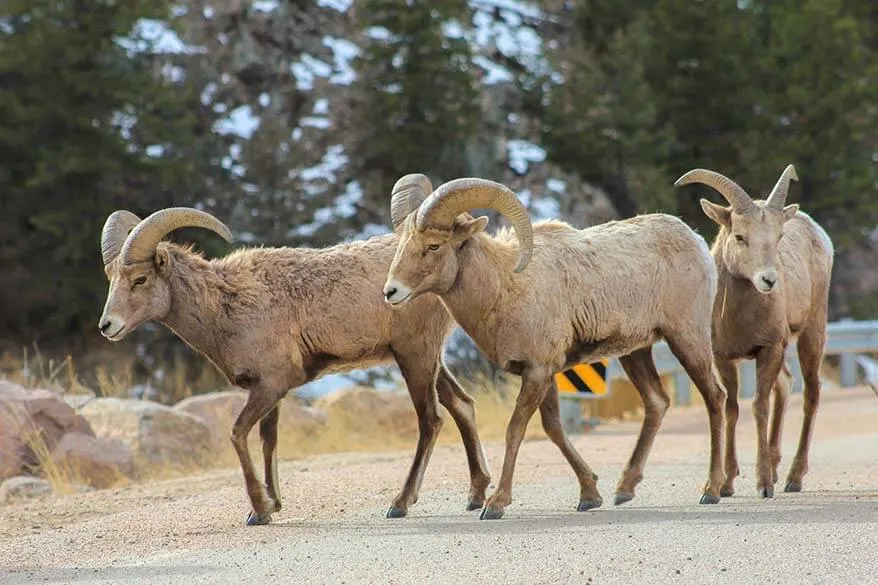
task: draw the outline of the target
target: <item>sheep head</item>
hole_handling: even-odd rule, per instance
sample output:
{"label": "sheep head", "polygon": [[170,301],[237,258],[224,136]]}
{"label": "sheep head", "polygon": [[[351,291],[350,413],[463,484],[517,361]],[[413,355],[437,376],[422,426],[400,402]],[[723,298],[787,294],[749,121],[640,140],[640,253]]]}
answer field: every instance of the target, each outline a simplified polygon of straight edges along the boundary
{"label": "sheep head", "polygon": [[161,240],[173,230],[184,227],[202,227],[215,232],[228,241],[232,240],[231,232],[221,221],[206,213],[192,208],[170,208],[155,212],[142,221],[133,213],[122,210],[113,212],[106,221],[103,228],[101,246],[105,270],[109,283],[108,295],[99,324],[100,333],[112,341],[119,341],[143,322],[162,319],[167,315],[171,304],[171,294],[168,280],[173,271],[172,260],[167,245],[160,245]]}
{"label": "sheep head", "polygon": [[713,171],[697,169],[688,172],[675,181],[675,187],[698,182],[714,187],[729,203],[729,207],[718,205],[703,198],[700,202],[704,213],[722,228],[717,240],[723,262],[733,276],[749,279],[758,292],[766,294],[776,291],[780,286],[776,262],[778,245],[783,235],[785,222],[795,216],[799,208],[798,204],[784,205],[791,181],[798,179],[794,165],[790,164],[785,169],[765,201],[754,200],[739,186],[730,179]]}
{"label": "sheep head", "polygon": [[489,219],[484,216],[473,218],[468,212],[474,209],[494,209],[506,217],[512,225],[519,240],[519,262],[513,272],[521,272],[530,261],[533,247],[533,232],[527,211],[512,191],[503,185],[492,181],[474,178],[460,178],[445,183],[423,200],[416,212],[408,215],[400,224],[399,241],[384,290],[386,301],[394,305],[407,302],[426,292],[440,293],[447,291],[456,279],[459,265],[458,254],[465,242],[485,229]]}

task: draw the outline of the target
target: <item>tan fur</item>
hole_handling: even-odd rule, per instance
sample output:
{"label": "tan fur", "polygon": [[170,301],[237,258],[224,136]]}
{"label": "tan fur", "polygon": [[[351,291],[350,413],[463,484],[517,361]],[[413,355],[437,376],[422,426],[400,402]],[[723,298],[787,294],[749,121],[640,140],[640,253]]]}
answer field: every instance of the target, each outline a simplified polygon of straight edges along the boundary
{"label": "tan fur", "polygon": [[[756,476],[759,493],[764,497],[772,497],[781,457],[780,446],[782,425],[791,375],[783,360],[787,345],[798,340],[798,351],[804,382],[804,418],[797,452],[788,476],[785,491],[799,491],[808,468],[807,458],[820,391],[819,371],[825,340],[829,288],[833,259],[833,246],[826,232],[811,218],[792,204],[783,212],[767,208],[764,201],[756,200],[756,210],[743,215],[731,213],[731,209],[704,201],[705,212],[721,226],[711,250],[718,268],[719,288],[713,313],[713,344],[716,364],[727,393],[726,420],[726,479],[722,495],[734,494],[734,480],[739,471],[735,449],[735,428],[738,416],[736,363],[744,359],[757,359],[757,387],[753,407],[758,436]],[[766,270],[776,271],[778,286],[768,294],[757,291],[753,282]],[[769,397],[773,392],[775,398],[769,434]]]}
{"label": "tan fur", "polygon": [[505,230],[492,237],[481,232],[487,220],[459,218],[451,230],[417,231],[412,220],[403,224],[399,247],[389,273],[384,294],[393,302],[409,293],[415,303],[425,292],[438,294],[458,322],[490,360],[522,378],[521,392],[507,431],[507,448],[501,480],[482,517],[498,518],[511,500],[512,471],[525,426],[539,406],[546,432],[566,456],[581,482],[580,510],[596,507],[602,501],[595,484],[596,478],[566,438],[557,418],[558,397],[552,381],[553,374],[575,363],[617,356],[643,398],[646,414],[639,440],[617,489],[616,503],[630,500],[669,402],[655,369],[650,346],[665,338],[705,397],[711,424],[711,470],[702,502],[717,502],[722,481],[722,391],[713,376],[710,343],[710,315],[717,284],[715,268],[704,240],[677,218],[656,213],[579,230],[557,220],[534,224],[534,259],[520,275],[512,273],[519,253],[513,235]]}
{"label": "tan fur", "polygon": [[[381,288],[396,247],[396,236],[389,235],[323,249],[261,248],[238,250],[223,258],[207,260],[186,248],[167,243],[158,244],[154,261],[124,266],[118,257],[106,269],[111,283],[102,323],[109,323],[108,315],[125,324],[122,336],[147,320],[161,321],[195,349],[209,358],[233,383],[249,390],[249,398],[233,428],[232,440],[239,455],[252,507],[250,523],[265,523],[280,506],[275,461],[279,400],[290,390],[323,375],[395,361],[401,369],[419,417],[420,435],[414,460],[405,484],[387,514],[404,517],[409,505],[417,501],[419,487],[442,422],[438,407],[439,402],[450,411],[464,439],[471,476],[469,506],[474,509],[483,503],[489,477],[475,423],[473,401],[442,364],[442,348],[455,323],[437,298],[424,298],[397,312],[383,302]],[[257,481],[245,439],[255,423],[260,422],[265,468],[265,488]],[[146,283],[131,288],[139,276],[146,276]]]}

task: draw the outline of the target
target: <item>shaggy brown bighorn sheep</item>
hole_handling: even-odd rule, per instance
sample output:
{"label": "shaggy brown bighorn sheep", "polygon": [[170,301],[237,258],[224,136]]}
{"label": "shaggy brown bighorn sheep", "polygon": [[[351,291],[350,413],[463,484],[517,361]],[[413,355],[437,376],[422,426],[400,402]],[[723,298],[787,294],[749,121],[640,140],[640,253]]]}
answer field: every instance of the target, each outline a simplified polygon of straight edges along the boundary
{"label": "shaggy brown bighorn sheep", "polygon": [[[791,377],[784,361],[786,346],[798,338],[798,351],[804,383],[804,417],[797,451],[787,479],[785,492],[801,491],[803,478],[808,469],[808,453],[820,392],[819,370],[824,348],[829,288],[834,253],[832,242],[824,230],[795,204],[784,206],[791,180],[798,180],[794,166],[789,164],[765,200],[753,200],[741,187],[725,176],[702,168],[689,171],[675,182],[675,186],[701,182],[717,190],[731,205],[726,208],[701,198],[702,211],[720,227],[712,248],[720,280],[713,311],[713,346],[716,366],[727,393],[726,414],[726,479],[721,495],[730,497],[734,492],[734,481],[739,472],[735,448],[735,429],[739,411],[737,399],[738,385],[736,365],[739,360],[756,359],[757,387],[752,407],[757,427],[757,490],[762,497],[772,498],[781,456],[780,447],[782,427]],[[770,435],[767,439],[769,400],[773,387],[774,399]]]}
{"label": "shaggy brown bighorn sheep", "polygon": [[[388,302],[398,306],[419,300],[426,293],[435,293],[486,356],[508,372],[522,376],[520,394],[507,427],[505,455],[500,482],[481,513],[481,519],[499,519],[510,502],[514,465],[527,423],[539,407],[544,430],[572,467],[580,483],[579,512],[602,505],[595,475],[567,439],[559,418],[559,399],[552,375],[579,362],[617,356],[642,397],[646,413],[636,445],[616,490],[615,504],[630,501],[642,476],[646,460],[669,403],[652,357],[652,345],[664,337],[704,397],[709,415],[711,441],[710,474],[700,503],[718,503],[723,480],[722,449],[723,390],[713,377],[710,341],[710,315],[717,284],[716,271],[705,241],[674,216],[651,214],[579,230],[559,221],[542,221],[532,226],[526,210],[511,190],[493,181],[463,177],[443,184],[400,224],[398,247],[383,291]],[[517,250],[510,230],[503,230],[493,237],[484,233],[488,217],[473,218],[465,211],[488,208],[498,211],[511,222],[518,240]]]}
{"label": "shaggy brown bighorn sheep", "polygon": [[[322,249],[264,248],[238,250],[225,257],[208,261],[188,248],[160,241],[173,230],[190,226],[206,228],[230,241],[231,233],[223,223],[206,213],[186,207],[159,210],[142,221],[127,210],[111,213],[102,232],[102,253],[110,288],[99,327],[104,337],[117,342],[145,321],[160,321],[212,362],[233,383],[249,391],[248,398],[232,429],[232,442],[239,458],[252,508],[246,524],[265,524],[281,506],[276,463],[276,450],[279,400],[291,389],[324,375],[396,360],[406,382],[419,419],[419,436],[413,462],[403,487],[387,512],[387,517],[403,517],[416,499],[442,421],[437,403],[449,410],[462,435],[470,471],[469,510],[481,509],[490,479],[475,421],[474,402],[442,363],[442,348],[455,323],[438,298],[426,298],[404,311],[394,311],[384,302],[381,289],[396,248],[396,237],[388,235]],[[259,484],[247,445],[247,435],[258,421],[262,440],[265,486]],[[419,202],[433,189],[426,182],[394,196],[395,213],[404,213],[408,201]]]}

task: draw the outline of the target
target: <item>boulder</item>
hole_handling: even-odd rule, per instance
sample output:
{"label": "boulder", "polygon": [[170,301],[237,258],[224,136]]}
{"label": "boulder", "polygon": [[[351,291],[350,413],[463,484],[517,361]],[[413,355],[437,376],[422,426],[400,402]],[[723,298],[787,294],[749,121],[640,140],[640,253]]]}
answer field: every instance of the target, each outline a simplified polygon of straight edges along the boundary
{"label": "boulder", "polygon": [[36,477],[28,476],[17,476],[5,480],[0,486],[0,502],[8,502],[19,499],[27,499],[36,497],[52,492],[51,484],[47,481]]}
{"label": "boulder", "polygon": [[0,380],[0,480],[17,475],[27,471],[34,471],[39,467],[40,457],[47,457],[66,433],[73,432],[93,436],[94,434],[86,419],[78,413],[56,392],[42,389],[26,389],[16,384]]}
{"label": "boulder", "polygon": [[114,438],[96,437],[75,433],[68,433],[62,437],[52,453],[52,460],[72,481],[96,488],[105,488],[115,485],[125,478],[134,476],[134,456],[131,447],[121,440]]}
{"label": "boulder", "polygon": [[114,398],[97,398],[84,405],[80,412],[88,420],[98,437],[119,439],[129,445],[133,451],[136,462],[150,465],[182,468],[200,465],[210,458],[211,448],[211,434],[209,425],[201,419],[183,411],[150,401]]}
{"label": "boulder", "polygon": [[[228,390],[197,395],[185,399],[176,404],[173,408],[191,414],[207,422],[211,430],[211,438],[214,450],[221,451],[230,447],[230,436],[232,425],[246,402],[249,393],[237,390]],[[280,406],[279,434],[283,436],[295,434],[305,438],[314,436],[324,428],[326,423],[326,414],[316,409],[306,406],[295,398],[286,397],[282,400]]]}
{"label": "boulder", "polygon": [[326,412],[333,426],[341,425],[349,435],[353,433],[366,435],[389,434],[400,437],[417,437],[418,429],[417,417],[409,394],[395,391],[380,391],[366,387],[356,386],[335,391],[315,401],[314,406]]}

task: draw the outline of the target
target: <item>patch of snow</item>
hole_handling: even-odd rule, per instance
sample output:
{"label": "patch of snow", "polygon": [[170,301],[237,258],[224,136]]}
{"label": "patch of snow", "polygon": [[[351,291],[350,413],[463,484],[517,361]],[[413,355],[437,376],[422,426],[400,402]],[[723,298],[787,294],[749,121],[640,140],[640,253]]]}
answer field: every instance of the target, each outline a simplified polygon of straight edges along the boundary
{"label": "patch of snow", "polygon": [[559,179],[551,178],[546,181],[546,186],[549,190],[560,194],[564,194],[566,190],[566,182]]}
{"label": "patch of snow", "polygon": [[130,113],[118,111],[115,111],[112,116],[111,122],[118,130],[123,139],[127,140],[131,138],[131,131],[138,121],[137,117]]}
{"label": "patch of snow", "polygon": [[509,70],[481,55],[473,56],[473,62],[484,70],[485,74],[481,80],[484,85],[492,85],[500,83],[507,82],[514,80],[514,76]]}
{"label": "patch of snow", "polygon": [[511,112],[507,115],[507,121],[511,124],[516,124],[520,121],[520,117],[517,113]]}
{"label": "patch of snow", "polygon": [[360,51],[357,45],[345,39],[325,35],[322,41],[324,45],[332,50],[334,59],[334,68],[336,72],[330,78],[330,82],[337,85],[350,85],[356,78],[356,74],[350,62],[359,55]]}
{"label": "patch of snow", "polygon": [[172,6],[170,10],[172,16],[176,18],[184,16],[189,13],[189,7],[183,4],[178,4]]}
{"label": "patch of snow", "polygon": [[247,105],[242,105],[232,110],[229,114],[227,118],[217,121],[214,125],[214,131],[222,135],[233,134],[249,140],[260,124],[259,118],[255,117],[252,112],[251,106]]}
{"label": "patch of snow", "polygon": [[186,72],[184,68],[167,63],[162,66],[162,74],[165,79],[173,83],[182,82],[186,77]]}
{"label": "patch of snow", "polygon": [[384,85],[380,90],[388,93],[398,94],[402,92],[402,87],[400,83],[396,82]]}
{"label": "patch of snow", "polygon": [[517,193],[517,194],[522,203],[528,208],[533,221],[538,221],[558,217],[560,210],[560,205],[558,201],[550,197],[535,198],[530,190],[525,189]]}
{"label": "patch of snow", "polygon": [[207,52],[205,48],[186,44],[179,37],[165,22],[154,19],[142,18],[136,21],[129,36],[115,38],[115,43],[131,54],[143,53],[164,54],[191,54]]}
{"label": "patch of snow", "polygon": [[368,28],[365,32],[366,36],[373,40],[387,42],[391,41],[394,37],[390,30],[385,27],[379,26],[373,26]]}
{"label": "patch of snow", "polygon": [[465,32],[459,21],[455,20],[450,20],[442,23],[442,33],[446,38],[455,39],[460,39],[465,37]]}
{"label": "patch of snow", "polygon": [[318,0],[317,5],[321,7],[328,8],[344,13],[347,12],[350,7],[353,3],[353,0]]}
{"label": "patch of snow", "polygon": [[260,106],[264,108],[269,106],[270,104],[270,95],[266,92],[262,92],[264,93],[261,93],[258,99]]}
{"label": "patch of snow", "polygon": [[363,200],[363,190],[357,181],[351,181],[346,186],[345,192],[335,199],[337,214],[343,217],[350,217],[356,214],[357,210],[355,204]]}
{"label": "patch of snow", "polygon": [[391,62],[392,66],[396,69],[400,69],[405,62],[405,58],[402,51],[398,51],[391,57]]}
{"label": "patch of snow", "polygon": [[329,77],[332,73],[332,67],[328,64],[314,57],[307,53],[303,53],[298,61],[291,65],[291,71],[296,79],[297,85],[297,89],[301,91],[308,91],[313,90],[314,77]]}
{"label": "patch of snow", "polygon": [[518,0],[470,0],[470,6],[474,9],[492,10],[496,9],[500,9],[504,12],[512,12],[533,19],[543,19],[543,14],[539,8],[531,3]]}
{"label": "patch of snow", "polygon": [[312,112],[316,115],[324,115],[328,114],[329,110],[329,100],[326,98],[321,98],[315,101]]}
{"label": "patch of snow", "polygon": [[368,223],[361,230],[354,235],[353,240],[359,240],[366,239],[392,233],[388,226],[381,224]]}
{"label": "patch of snow", "polygon": [[312,127],[320,129],[327,129],[331,126],[331,122],[329,118],[322,116],[309,116],[301,119],[300,123],[302,127]]}
{"label": "patch of snow", "polygon": [[299,178],[305,183],[305,191],[311,195],[315,195],[323,190],[308,184],[314,181],[321,180],[334,184],[337,180],[335,173],[345,167],[349,160],[342,145],[334,145],[329,147],[321,159],[320,163],[312,167],[304,169],[298,172]]}
{"label": "patch of snow", "polygon": [[13,34],[14,30],[13,26],[9,23],[8,19],[0,19],[0,32],[7,34]]}
{"label": "patch of snow", "polygon": [[212,19],[215,13],[214,7],[210,6],[205,6],[202,12],[203,17],[207,19]]}
{"label": "patch of snow", "polygon": [[296,127],[298,128],[294,128],[291,134],[291,138],[295,141],[299,141],[301,139],[303,131],[300,127]]}
{"label": "patch of snow", "polygon": [[148,157],[158,158],[164,154],[165,149],[164,145],[158,144],[146,146],[145,152]]}
{"label": "patch of snow", "polygon": [[271,12],[278,8],[279,4],[277,0],[254,0],[251,5],[251,8],[257,11],[262,12]]}
{"label": "patch of snow", "polygon": [[530,142],[523,140],[509,140],[507,147],[509,166],[519,174],[522,175],[526,173],[531,162],[543,162],[546,157],[546,153],[544,149]]}

